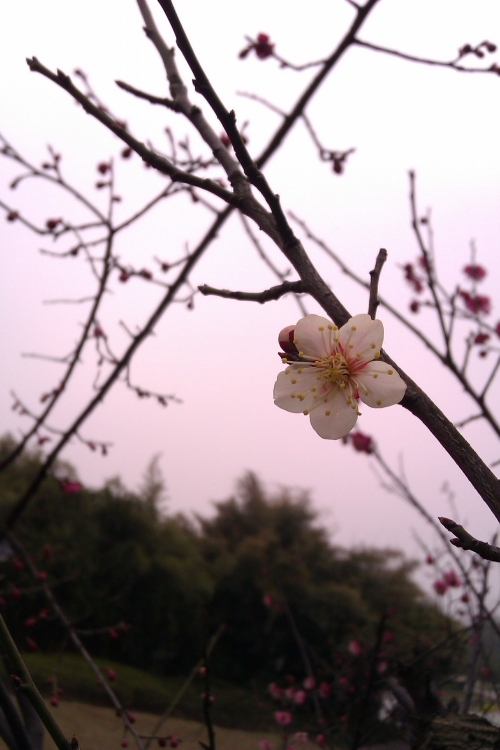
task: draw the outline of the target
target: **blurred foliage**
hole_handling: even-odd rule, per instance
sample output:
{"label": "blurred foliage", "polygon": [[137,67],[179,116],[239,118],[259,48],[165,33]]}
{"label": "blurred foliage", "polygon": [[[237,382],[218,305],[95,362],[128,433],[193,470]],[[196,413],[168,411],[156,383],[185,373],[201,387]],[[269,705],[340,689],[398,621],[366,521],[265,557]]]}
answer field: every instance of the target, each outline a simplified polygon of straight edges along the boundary
{"label": "blurred foliage", "polygon": [[[129,492],[117,477],[95,492],[80,485],[72,466],[58,463],[17,525],[17,534],[52,587],[57,599],[93,654],[137,667],[159,675],[186,674],[198,661],[210,636],[223,624],[225,629],[210,659],[214,677],[262,692],[268,682],[274,682],[274,709],[288,711],[305,723],[320,715],[340,732],[378,717],[385,678],[390,675],[402,681],[414,695],[430,701],[430,684],[456,671],[463,652],[453,634],[458,627],[427,598],[411,578],[415,565],[396,550],[364,549],[347,550],[333,544],[326,530],[320,526],[307,493],[283,488],[270,495],[251,472],[240,481],[234,496],[215,505],[214,516],[193,521],[165,513],[165,484],[154,458],[137,493]],[[19,644],[45,651],[72,650],[66,636],[47,606],[38,582],[34,582],[7,545],[0,548],[1,595],[6,620]],[[24,453],[0,475],[0,522],[42,462],[39,453]],[[14,445],[9,437],[0,441],[0,458]],[[313,674],[316,686],[300,693],[303,680]]]}

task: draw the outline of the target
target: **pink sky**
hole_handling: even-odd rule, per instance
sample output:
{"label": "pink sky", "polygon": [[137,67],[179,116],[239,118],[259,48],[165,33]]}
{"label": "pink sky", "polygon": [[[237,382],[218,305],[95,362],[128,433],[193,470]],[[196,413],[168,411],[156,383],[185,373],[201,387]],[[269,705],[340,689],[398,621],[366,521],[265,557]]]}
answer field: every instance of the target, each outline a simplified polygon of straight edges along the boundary
{"label": "pink sky", "polygon": [[[321,441],[304,418],[281,411],[272,404],[272,388],[281,364],[276,354],[278,330],[301,317],[291,298],[264,306],[197,297],[194,312],[179,304],[170,309],[132,366],[134,379],[148,389],[175,393],[184,403],[165,410],[119,386],[83,428],[85,436],[114,443],[105,460],[75,443],[63,455],[77,466],[82,479],[95,486],[116,473],[133,489],[153,454],[160,453],[172,511],[209,513],[211,501],[227,497],[244,470],[255,470],[271,489],[284,485],[309,488],[321,518],[340,543],[391,545],[417,552],[411,529],[426,537],[427,531],[411,510],[381,488],[368,459],[337,442]],[[447,286],[459,284],[472,238],[489,273],[483,292],[493,296],[495,321],[500,315],[495,292],[499,289],[500,183],[498,77],[462,74],[413,64],[358,49],[349,51],[308,110],[322,140],[333,149],[357,148],[341,178],[317,160],[304,128],[299,125],[265,172],[286,209],[298,214],[366,279],[381,245],[390,252],[380,291],[405,311],[412,295],[402,282],[401,264],[415,259],[418,251],[410,227],[407,171],[416,169],[421,211],[432,206],[438,271]],[[163,69],[143,34],[135,2],[89,0],[84,11],[66,0],[24,1],[4,7],[0,43],[0,131],[32,161],[43,161],[47,142],[63,153],[66,173],[94,198],[95,164],[119,153],[119,141],[83,114],[64,92],[29,71],[23,59],[34,54],[46,65],[69,73],[80,66],[115,113],[126,117],[134,134],[165,149],[165,124],[183,134],[187,127],[174,115],[132,99],[112,83],[117,78],[160,95],[166,94]],[[248,121],[249,149],[257,156],[278,123],[278,117],[235,92],[256,92],[283,108],[290,107],[312,74],[281,70],[275,61],[237,60],[246,34],[269,33],[283,57],[301,62],[326,56],[346,29],[353,11],[345,0],[328,3],[318,0],[294,7],[283,3],[256,2],[235,5],[228,0],[211,3],[182,0],[176,5],[201,59],[226,105],[236,110],[239,122]],[[41,393],[58,383],[58,365],[20,357],[21,352],[69,353],[84,309],[44,305],[44,300],[90,294],[92,282],[83,262],[50,260],[36,251],[47,245],[18,226],[0,221],[3,271],[0,280],[3,364],[0,374],[2,429],[18,434],[25,424],[10,409],[12,387],[34,409]],[[384,455],[397,468],[400,461],[415,492],[435,516],[452,514],[441,488],[445,481],[453,488],[462,518],[478,536],[490,537],[497,527],[493,517],[435,440],[401,407],[380,411],[363,410],[359,428],[375,437]],[[361,34],[365,40],[424,56],[452,59],[461,45],[490,39],[500,27],[500,6],[493,0],[478,0],[473,6],[448,0],[382,0]],[[212,219],[183,199],[164,204],[120,241],[120,254],[138,266],[152,267],[152,256],[171,260],[182,256],[185,240],[193,247]],[[193,274],[192,282],[256,292],[276,283],[248,242],[235,215]],[[473,412],[459,387],[388,313],[380,312],[386,331],[385,348],[455,421]],[[145,320],[157,292],[136,281],[112,287],[102,323],[119,348],[127,341],[119,320],[132,328]],[[27,185],[12,195],[6,185],[17,170],[1,161],[0,199],[13,202],[38,220],[71,212],[68,202],[39,184]],[[119,210],[125,214],[163,184],[136,160],[118,163],[118,185],[125,199]],[[306,246],[328,282],[353,314],[366,311],[367,297],[311,246]],[[96,363],[89,349],[76,385],[57,414],[57,425],[65,425],[88,400]],[[500,458],[500,448],[487,428],[475,423],[463,433],[489,462]],[[436,329],[430,311],[413,319],[428,332]],[[288,266],[264,237],[273,260],[283,269]],[[490,393],[490,407],[499,408],[498,387]],[[485,377],[489,361],[476,364],[478,378]],[[316,304],[307,302],[309,312],[320,312]]]}

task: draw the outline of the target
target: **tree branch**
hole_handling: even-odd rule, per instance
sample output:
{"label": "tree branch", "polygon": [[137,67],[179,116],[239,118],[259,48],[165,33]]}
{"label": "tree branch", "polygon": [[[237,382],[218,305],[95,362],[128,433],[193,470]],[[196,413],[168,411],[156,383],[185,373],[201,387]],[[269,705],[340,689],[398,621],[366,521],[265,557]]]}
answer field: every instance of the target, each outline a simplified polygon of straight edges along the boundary
{"label": "tree branch", "polygon": [[495,562],[500,562],[500,547],[478,540],[471,535],[465,528],[454,521],[444,517],[439,517],[440,523],[456,537],[449,541],[456,547],[466,550],[470,550],[474,552],[484,559]]}
{"label": "tree branch", "polygon": [[270,301],[279,299],[286,294],[291,293],[299,294],[307,292],[302,281],[289,282],[291,281],[285,281],[281,284],[259,293],[251,293],[218,289],[205,285],[198,286],[198,290],[205,296],[214,296],[241,301],[252,301],[262,304]]}

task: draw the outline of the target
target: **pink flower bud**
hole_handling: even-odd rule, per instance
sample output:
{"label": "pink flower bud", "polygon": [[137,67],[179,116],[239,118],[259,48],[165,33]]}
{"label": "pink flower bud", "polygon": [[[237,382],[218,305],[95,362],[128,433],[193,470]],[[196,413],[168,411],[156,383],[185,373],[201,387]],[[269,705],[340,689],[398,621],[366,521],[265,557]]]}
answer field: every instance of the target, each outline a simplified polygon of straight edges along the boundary
{"label": "pink flower bud", "polygon": [[433,587],[435,591],[439,596],[443,596],[446,591],[448,587],[446,582],[443,580],[438,580],[433,583]]}
{"label": "pink flower bud", "polygon": [[50,703],[53,707],[57,707],[59,704],[59,699],[57,695],[52,695],[50,699]]}
{"label": "pink flower bud", "polygon": [[303,682],[303,685],[306,690],[310,690],[314,689],[315,685],[315,681],[314,677],[310,676],[306,678],[305,678]]}
{"label": "pink flower bud", "polygon": [[258,58],[261,59],[265,59],[273,54],[274,47],[274,43],[271,43],[268,35],[264,33],[259,33],[257,37],[257,42],[254,46],[254,49]]}
{"label": "pink flower bud", "polygon": [[374,445],[371,437],[358,431],[356,432],[351,432],[349,435],[350,440],[353,447],[356,451],[371,454],[374,452]]}
{"label": "pink flower bud", "polygon": [[293,343],[295,327],[294,325],[290,325],[281,330],[278,337],[278,341],[282,351],[286,354],[298,355],[298,350],[295,344]]}
{"label": "pink flower bud", "polygon": [[465,266],[463,270],[464,274],[474,281],[479,281],[485,278],[487,272],[481,265],[475,264],[470,264]]}

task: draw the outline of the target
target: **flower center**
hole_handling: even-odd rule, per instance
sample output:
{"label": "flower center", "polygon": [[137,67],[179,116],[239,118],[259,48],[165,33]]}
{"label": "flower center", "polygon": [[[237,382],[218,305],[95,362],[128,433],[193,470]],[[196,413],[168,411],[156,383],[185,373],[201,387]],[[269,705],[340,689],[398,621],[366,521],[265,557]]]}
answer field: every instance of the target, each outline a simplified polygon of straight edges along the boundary
{"label": "flower center", "polygon": [[324,357],[314,363],[321,371],[317,376],[318,380],[322,381],[323,385],[327,387],[332,385],[342,389],[346,387],[350,378],[350,373],[348,364],[344,356],[340,352],[336,352],[326,357]]}

